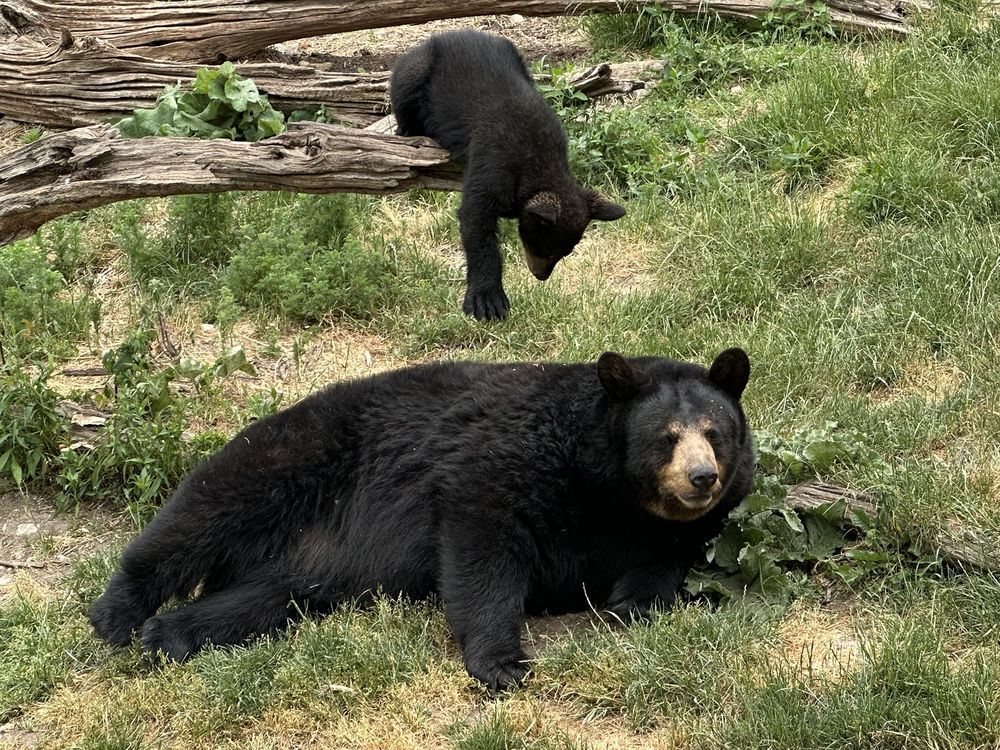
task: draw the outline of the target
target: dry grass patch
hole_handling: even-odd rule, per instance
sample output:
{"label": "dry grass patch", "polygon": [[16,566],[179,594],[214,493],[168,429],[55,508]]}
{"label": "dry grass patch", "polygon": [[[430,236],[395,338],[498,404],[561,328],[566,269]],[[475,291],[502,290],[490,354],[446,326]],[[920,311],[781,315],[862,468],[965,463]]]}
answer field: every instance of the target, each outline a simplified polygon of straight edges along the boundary
{"label": "dry grass patch", "polygon": [[820,681],[842,681],[850,671],[859,667],[864,657],[861,642],[857,636],[857,622],[848,615],[823,611],[807,604],[793,607],[778,629],[777,656],[812,679]]}

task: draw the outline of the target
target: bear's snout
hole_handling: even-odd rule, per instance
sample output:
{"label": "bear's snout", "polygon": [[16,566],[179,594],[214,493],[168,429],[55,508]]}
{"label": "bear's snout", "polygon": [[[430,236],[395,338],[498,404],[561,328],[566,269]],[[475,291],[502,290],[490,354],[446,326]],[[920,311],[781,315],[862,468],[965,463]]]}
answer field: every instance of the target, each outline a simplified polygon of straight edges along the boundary
{"label": "bear's snout", "polygon": [[688,478],[691,484],[697,489],[706,493],[710,492],[718,480],[718,473],[715,467],[704,463],[703,465],[693,468],[688,473]]}
{"label": "bear's snout", "polygon": [[530,271],[535,278],[540,281],[545,281],[550,277],[559,258],[550,258],[538,255],[526,246],[524,253],[526,262]]}

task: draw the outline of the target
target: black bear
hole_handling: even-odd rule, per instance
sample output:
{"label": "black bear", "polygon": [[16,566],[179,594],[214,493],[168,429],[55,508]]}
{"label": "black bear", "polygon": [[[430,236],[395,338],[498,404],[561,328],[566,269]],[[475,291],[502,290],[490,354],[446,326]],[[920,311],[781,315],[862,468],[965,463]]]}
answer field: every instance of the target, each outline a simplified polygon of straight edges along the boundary
{"label": "black bear", "polygon": [[610,221],[623,216],[626,210],[576,183],[569,169],[566,137],[558,119],[536,88],[515,46],[506,39],[473,31],[458,31],[436,35],[404,53],[394,65],[390,87],[390,99],[399,135],[424,135],[435,139],[465,166],[462,201],[459,213],[461,236],[467,262],[467,286],[463,311],[481,320],[503,319],[510,307],[502,285],[502,263],[496,234],[498,218],[517,218],[528,267],[538,280],[547,280],[557,262],[574,249],[591,219]]}
{"label": "black bear", "polygon": [[[655,357],[628,359],[608,351],[594,364],[521,363],[517,364],[440,363],[411,367],[329,387],[274,415],[251,424],[193,472],[125,552],[105,592],[92,605],[89,617],[99,637],[125,646],[138,629],[144,649],[181,661],[204,646],[240,643],[255,634],[280,630],[301,611],[325,613],[343,601],[365,601],[375,590],[417,598],[439,595],[470,674],[496,689],[520,681],[528,671],[519,636],[524,614],[583,610],[590,602],[626,618],[672,603],[686,575],[728,512],[749,493],[753,463],[750,434],[739,402],[749,377],[749,360],[741,348],[723,351],[708,368]],[[200,583],[200,596],[182,607],[155,614],[169,598],[190,596]]]}

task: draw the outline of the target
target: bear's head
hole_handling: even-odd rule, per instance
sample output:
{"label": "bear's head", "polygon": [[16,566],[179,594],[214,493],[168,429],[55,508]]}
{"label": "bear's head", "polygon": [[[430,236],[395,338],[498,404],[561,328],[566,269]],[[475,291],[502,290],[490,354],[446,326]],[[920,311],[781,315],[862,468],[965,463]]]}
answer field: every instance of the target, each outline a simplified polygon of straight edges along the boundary
{"label": "bear's head", "polygon": [[625,209],[593,191],[574,185],[571,190],[561,192],[545,191],[535,194],[524,205],[519,216],[519,233],[523,244],[526,262],[532,274],[540,281],[545,281],[551,274],[558,261],[570,253],[579,242],[585,229],[592,220],[609,221],[615,220],[625,215]]}
{"label": "bear's head", "polygon": [[748,491],[752,466],[750,438],[740,400],[749,378],[750,364],[747,354],[740,348],[723,350],[707,370],[698,366],[651,358],[630,361],[613,352],[603,353],[597,364],[598,377],[611,403],[624,442],[625,468],[630,479],[639,489],[639,502],[647,512],[667,520],[690,521],[712,510],[737,482],[740,495]]}

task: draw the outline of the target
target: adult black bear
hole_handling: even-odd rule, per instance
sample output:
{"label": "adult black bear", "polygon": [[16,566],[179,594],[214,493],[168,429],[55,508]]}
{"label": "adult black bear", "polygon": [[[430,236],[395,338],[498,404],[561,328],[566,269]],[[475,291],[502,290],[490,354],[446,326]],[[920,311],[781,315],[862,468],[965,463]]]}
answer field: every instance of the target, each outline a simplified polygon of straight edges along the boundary
{"label": "adult black bear", "polygon": [[[585,609],[588,601],[625,617],[671,603],[691,566],[728,513],[750,490],[753,458],[740,398],[749,377],[749,359],[741,349],[723,351],[708,368],[652,357],[628,359],[605,352],[596,364],[506,364],[446,363],[412,367],[330,387],[277,414],[253,423],[194,471],[125,552],[105,592],[91,607],[90,618],[98,636],[124,646],[140,627],[143,648],[181,660],[205,646],[240,643],[251,635],[280,629],[302,609],[324,612],[344,601],[364,599],[376,590],[418,598],[439,594],[470,673],[495,689],[522,680],[527,670],[519,639],[524,614]],[[156,615],[164,601],[191,594],[200,581],[203,593],[188,605]]]}
{"label": "adult black bear", "polygon": [[389,94],[400,135],[424,135],[435,139],[465,166],[462,203],[459,212],[462,241],[467,261],[467,287],[463,310],[481,320],[503,319],[510,307],[502,285],[502,263],[495,231],[499,217],[517,218],[529,270],[541,281],[547,279],[558,261],[573,250],[591,219],[612,220],[622,217],[626,210],[576,183],[569,170],[566,137],[556,116],[536,88],[515,46],[506,39],[473,31],[457,31],[434,36],[403,54],[394,65]]}

